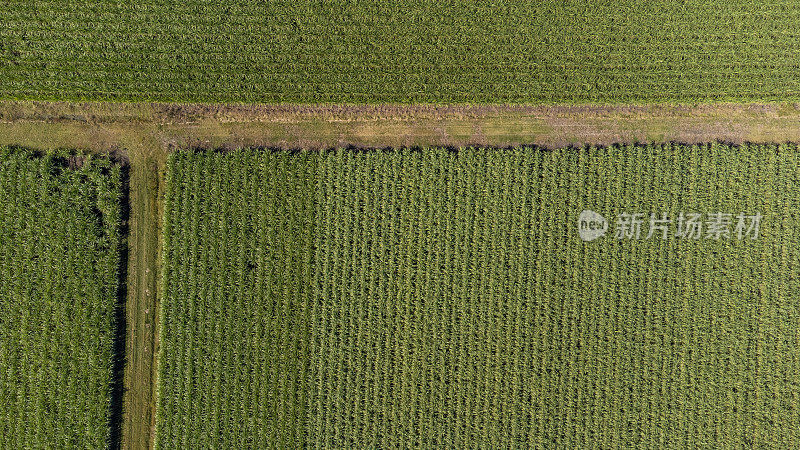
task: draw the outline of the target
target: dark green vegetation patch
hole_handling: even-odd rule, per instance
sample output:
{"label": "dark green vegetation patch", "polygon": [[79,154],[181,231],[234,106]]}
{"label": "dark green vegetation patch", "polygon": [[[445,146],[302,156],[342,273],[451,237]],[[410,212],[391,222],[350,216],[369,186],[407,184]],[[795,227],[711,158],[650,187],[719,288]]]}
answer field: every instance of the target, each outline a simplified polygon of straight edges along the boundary
{"label": "dark green vegetation patch", "polygon": [[176,153],[170,156],[167,183],[163,273],[167,285],[162,304],[161,355],[159,365],[157,444],[158,448],[244,448],[299,448],[305,422],[309,336],[308,304],[314,293],[311,263],[313,240],[315,189],[318,157],[307,153],[294,155],[287,153],[263,155],[248,150],[225,155]]}
{"label": "dark green vegetation patch", "polygon": [[39,155],[21,150],[0,148],[0,448],[102,448],[116,439],[111,427],[120,407],[112,401],[115,381],[115,345],[120,274],[121,168],[104,158],[63,153]]}
{"label": "dark green vegetation patch", "polygon": [[[228,154],[177,152],[169,158],[165,238],[165,284],[157,434],[157,447],[379,447],[564,447],[795,447],[799,444],[800,346],[798,299],[800,150],[793,146],[640,146],[545,151],[532,148],[300,153],[245,151]],[[580,238],[578,217],[586,210],[595,211],[596,231],[605,217],[608,232],[588,242]],[[626,214],[644,219],[638,235],[627,227]],[[701,214],[699,235],[691,234],[694,214]]]}
{"label": "dark green vegetation patch", "polygon": [[755,101],[800,99],[800,73],[797,69],[798,0],[763,1],[693,0],[542,1],[522,0],[495,2],[420,0],[385,0],[368,2],[299,0],[163,1],[8,0],[0,10],[0,96],[7,98],[86,99],[239,102],[327,102],[370,103],[393,102],[462,103],[588,102]]}

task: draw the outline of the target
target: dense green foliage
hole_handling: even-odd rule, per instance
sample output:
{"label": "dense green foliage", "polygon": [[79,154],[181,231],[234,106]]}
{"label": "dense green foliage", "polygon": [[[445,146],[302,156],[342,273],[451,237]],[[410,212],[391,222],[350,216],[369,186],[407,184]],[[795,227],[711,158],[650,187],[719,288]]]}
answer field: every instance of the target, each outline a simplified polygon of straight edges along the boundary
{"label": "dense green foliage", "polygon": [[430,102],[613,102],[800,99],[800,74],[796,69],[799,0],[686,0],[550,1],[522,0],[494,2],[419,0],[385,0],[369,2],[292,0],[162,1],[8,0],[0,10],[0,96],[17,98],[277,102]]}
{"label": "dense green foliage", "polygon": [[306,364],[308,357],[308,337],[307,300],[313,291],[310,266],[315,187],[316,159],[309,154],[271,154],[269,158],[245,151],[224,155],[219,153],[200,156],[180,153],[170,159],[164,235],[166,292],[163,300],[158,417],[158,446],[162,448],[271,448],[297,448],[304,419]]}
{"label": "dense green foliage", "polygon": [[55,153],[38,155],[25,151],[0,148],[0,448],[103,448],[111,440],[112,392],[120,251],[120,168],[103,158]]}
{"label": "dense green foliage", "polygon": [[[800,258],[799,149],[794,145],[732,147],[717,144],[706,146],[639,146],[545,151],[531,148],[299,153],[243,151],[229,154],[177,152],[169,157],[162,342],[157,447],[329,446],[334,448],[465,447],[613,448],[622,447],[796,447],[800,442],[800,336],[797,332]],[[588,243],[579,238],[577,217],[585,208],[600,212],[612,223],[619,212],[759,212],[763,217],[758,237],[716,239],[618,239],[612,234]]]}

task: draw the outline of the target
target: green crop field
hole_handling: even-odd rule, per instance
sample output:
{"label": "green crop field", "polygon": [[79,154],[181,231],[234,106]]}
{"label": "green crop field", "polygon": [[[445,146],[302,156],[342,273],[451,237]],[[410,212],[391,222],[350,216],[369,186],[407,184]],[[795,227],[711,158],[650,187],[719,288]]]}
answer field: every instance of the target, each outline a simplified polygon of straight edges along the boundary
{"label": "green crop field", "polygon": [[104,158],[56,152],[38,155],[26,150],[0,148],[0,448],[102,448],[115,440],[116,431],[110,427],[117,418],[113,401],[115,378],[115,343],[120,272],[121,169]]}
{"label": "green crop field", "polygon": [[164,279],[156,438],[157,448],[378,447],[479,447],[598,448],[635,447],[794,448],[800,445],[800,381],[799,286],[800,150],[796,145],[665,145],[547,150],[532,148],[500,149],[292,152],[246,150],[228,153],[179,151],[170,155],[167,173],[164,238]]}
{"label": "green crop field", "polygon": [[0,7],[0,448],[200,449],[204,448],[800,448],[800,46],[800,0],[455,0],[138,0],[5,0]]}
{"label": "green crop field", "polygon": [[180,153],[170,159],[164,238],[164,279],[167,285],[162,305],[161,342],[157,418],[157,448],[240,448],[299,448],[305,416],[304,412],[308,351],[307,303],[314,290],[310,267],[317,159],[310,154],[282,154],[265,157],[245,151],[224,154],[192,155]]}
{"label": "green crop field", "polygon": [[434,103],[666,102],[800,100],[800,74],[796,56],[800,46],[798,0],[689,0],[547,1],[519,0],[496,2],[417,0],[383,0],[371,2],[290,0],[171,1],[145,0],[136,2],[64,0],[9,0],[0,8],[0,97],[65,100],[86,99],[234,102],[347,103],[419,102]]}

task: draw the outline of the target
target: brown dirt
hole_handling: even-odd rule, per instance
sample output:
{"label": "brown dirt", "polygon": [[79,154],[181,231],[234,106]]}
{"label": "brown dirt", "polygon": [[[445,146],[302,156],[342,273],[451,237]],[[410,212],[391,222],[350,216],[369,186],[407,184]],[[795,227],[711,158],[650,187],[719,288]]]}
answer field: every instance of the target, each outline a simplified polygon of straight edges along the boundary
{"label": "brown dirt", "polygon": [[567,106],[505,105],[231,105],[214,104],[108,103],[16,102],[0,102],[0,123],[6,129],[38,123],[60,124],[67,128],[82,128],[90,140],[103,139],[105,147],[120,144],[112,135],[117,132],[151,135],[162,146],[218,147],[231,148],[253,145],[286,148],[322,148],[342,146],[375,147],[414,145],[446,145],[450,146],[531,144],[549,147],[573,145],[661,141],[699,142],[717,140],[735,143],[762,141],[800,141],[800,106],[793,104],[630,105],[626,106],[598,105]]}

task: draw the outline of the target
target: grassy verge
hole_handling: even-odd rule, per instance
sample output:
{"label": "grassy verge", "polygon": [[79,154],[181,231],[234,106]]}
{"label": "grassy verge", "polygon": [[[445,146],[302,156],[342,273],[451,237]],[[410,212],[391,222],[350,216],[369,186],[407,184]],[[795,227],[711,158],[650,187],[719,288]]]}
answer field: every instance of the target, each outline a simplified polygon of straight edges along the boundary
{"label": "grassy verge", "polygon": [[163,152],[158,151],[157,145],[142,139],[134,139],[128,148],[131,162],[130,195],[131,201],[129,271],[127,318],[128,328],[127,351],[128,362],[125,373],[125,417],[122,436],[125,448],[148,448],[152,447],[155,422],[154,410],[156,399],[155,391],[158,347],[157,316],[159,297],[159,247],[163,182]]}
{"label": "grassy verge", "polygon": [[123,147],[125,139],[147,137],[155,150],[172,147],[237,148],[253,146],[320,149],[334,146],[387,147],[426,145],[449,146],[480,145],[501,146],[533,144],[553,148],[583,144],[606,145],[617,143],[675,141],[695,144],[717,140],[734,143],[800,141],[800,109],[797,104],[728,104],[681,106],[657,105],[623,106],[411,106],[391,105],[369,106],[281,106],[259,105],[66,103],[62,102],[2,101],[0,105],[0,143],[26,143],[40,147],[63,143],[98,149]]}

